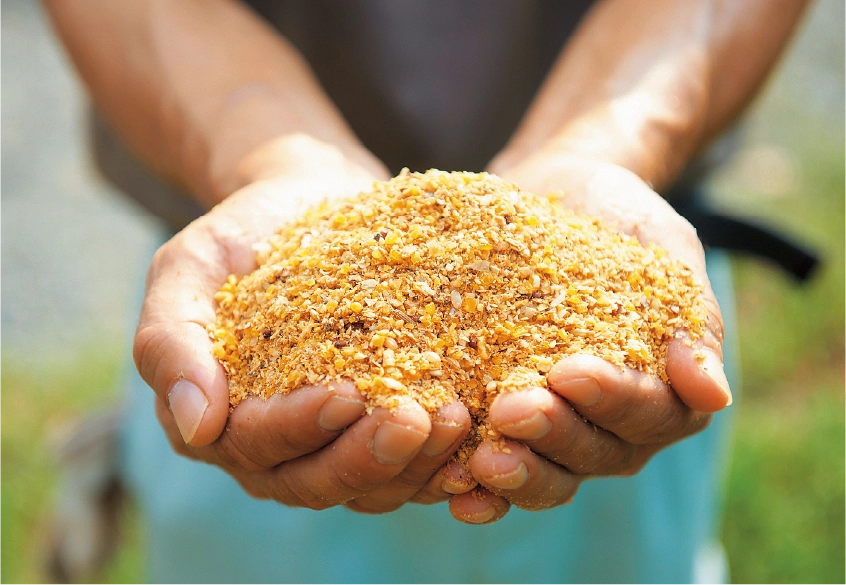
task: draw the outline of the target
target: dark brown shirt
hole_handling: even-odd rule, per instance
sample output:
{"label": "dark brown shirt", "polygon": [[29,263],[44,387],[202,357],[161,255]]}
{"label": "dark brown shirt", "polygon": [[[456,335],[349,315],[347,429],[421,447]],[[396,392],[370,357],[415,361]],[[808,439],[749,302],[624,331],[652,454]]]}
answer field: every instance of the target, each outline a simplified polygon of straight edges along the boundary
{"label": "dark brown shirt", "polygon": [[[516,127],[565,42],[593,2],[586,0],[332,0],[253,0],[247,3],[292,42],[308,61],[325,90],[364,144],[395,173],[406,166],[414,170],[439,169],[480,171],[504,145]],[[164,186],[141,169],[100,119],[94,124],[95,152],[103,173],[176,231],[202,213],[202,209],[183,194]]]}

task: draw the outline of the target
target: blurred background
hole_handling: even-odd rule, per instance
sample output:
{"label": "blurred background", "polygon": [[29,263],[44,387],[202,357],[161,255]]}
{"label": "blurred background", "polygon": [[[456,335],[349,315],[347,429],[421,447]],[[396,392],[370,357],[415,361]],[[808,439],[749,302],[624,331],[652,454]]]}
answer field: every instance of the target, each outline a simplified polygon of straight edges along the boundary
{"label": "blurred background", "polygon": [[[814,3],[789,53],[746,116],[738,154],[714,178],[709,188],[717,206],[734,214],[763,219],[816,248],[825,263],[811,283],[800,285],[771,265],[739,256],[734,260],[744,387],[734,406],[737,424],[727,489],[723,536],[734,582],[844,582],[844,240],[844,1],[822,0]],[[69,424],[81,414],[104,411],[119,403],[121,373],[129,364],[129,340],[146,263],[160,234],[156,223],[97,176],[87,155],[86,98],[36,2],[5,0],[2,7],[2,559],[2,582],[47,581],[45,554],[51,542],[50,517],[57,486],[56,451]],[[88,577],[99,581],[143,581],[143,521],[130,507],[122,513],[124,529],[116,554],[104,574]]]}

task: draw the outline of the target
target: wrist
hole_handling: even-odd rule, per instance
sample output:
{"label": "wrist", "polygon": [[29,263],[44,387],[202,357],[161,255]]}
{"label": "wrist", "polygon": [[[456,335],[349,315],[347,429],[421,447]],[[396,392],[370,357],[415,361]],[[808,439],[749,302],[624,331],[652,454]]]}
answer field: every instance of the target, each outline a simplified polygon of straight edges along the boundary
{"label": "wrist", "polygon": [[[283,100],[274,88],[264,84],[252,84],[240,88],[229,96],[225,106],[219,112],[213,125],[206,129],[205,147],[197,150],[193,166],[200,173],[195,190],[201,200],[212,207],[243,186],[282,174],[297,173],[301,175],[322,165],[324,173],[336,170],[349,172],[354,165],[380,179],[390,177],[383,164],[366,149],[343,123],[320,111],[312,111],[307,104],[290,104],[290,100]],[[308,130],[301,129],[309,119]],[[188,162],[189,172],[192,165],[190,156]]]}
{"label": "wrist", "polygon": [[241,160],[237,169],[239,185],[232,193],[220,199],[205,217],[215,218],[213,223],[219,224],[226,233],[233,230],[237,238],[247,236],[251,243],[274,232],[284,220],[302,216],[311,207],[327,200],[353,195],[372,188],[373,182],[381,178],[348,157],[337,147],[318,140],[306,134],[290,134],[267,142],[255,149]]}
{"label": "wrist", "polygon": [[293,179],[310,179],[321,180],[331,177],[367,177],[372,180],[388,179],[388,172],[382,164],[363,148],[348,147],[344,148],[318,140],[309,135],[301,133],[293,133],[275,138],[262,144],[250,152],[239,161],[232,176],[233,191],[240,187],[260,181],[283,177]]}
{"label": "wrist", "polygon": [[522,127],[500,155],[490,164],[500,172],[537,154],[568,154],[613,164],[631,171],[659,192],[670,185],[701,145],[708,110],[707,87],[702,81],[704,74],[679,74],[680,65],[674,63],[669,72],[659,69],[651,72],[628,92],[615,96],[608,96],[577,114],[562,121],[555,120],[554,112],[547,115],[550,123],[544,124],[540,117]]}
{"label": "wrist", "polygon": [[507,174],[509,170],[531,159],[555,157],[585,159],[616,165],[632,172],[655,190],[659,192],[670,186],[695,152],[699,133],[693,124],[679,118],[671,119],[669,114],[660,120],[651,120],[640,124],[630,123],[627,127],[625,116],[612,114],[606,116],[581,118],[570,123],[565,129],[538,145],[511,144],[491,161],[488,169],[497,174]]}
{"label": "wrist", "polygon": [[305,133],[291,133],[270,139],[253,148],[238,160],[231,163],[231,168],[213,180],[214,205],[243,187],[257,182],[280,178],[295,180],[313,180],[321,182],[331,179],[356,181],[363,180],[383,180],[389,178],[389,173],[382,163],[360,145],[351,144],[343,147],[321,141]]}

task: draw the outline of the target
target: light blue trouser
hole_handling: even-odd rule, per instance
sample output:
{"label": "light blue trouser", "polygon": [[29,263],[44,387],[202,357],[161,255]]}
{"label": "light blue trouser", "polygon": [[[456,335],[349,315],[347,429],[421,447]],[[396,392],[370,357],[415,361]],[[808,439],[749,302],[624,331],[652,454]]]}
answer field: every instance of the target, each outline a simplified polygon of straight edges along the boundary
{"label": "light blue trouser", "polygon": [[[717,414],[707,430],[659,453],[640,474],[630,478],[601,479],[585,482],[571,505],[533,514],[514,509],[502,520],[489,526],[467,526],[452,519],[446,506],[407,505],[395,513],[378,516],[359,515],[340,507],[320,512],[287,508],[272,502],[253,500],[243,493],[235,481],[216,468],[184,459],[173,454],[153,414],[153,394],[133,371],[130,386],[130,416],[124,437],[126,472],[147,520],[150,580],[169,582],[690,582],[696,579],[719,580],[726,577],[717,537],[732,410]],[[725,317],[728,342],[724,352],[728,377],[737,392],[738,366],[732,344],[735,337],[730,265],[724,253],[708,252],[708,272]]]}

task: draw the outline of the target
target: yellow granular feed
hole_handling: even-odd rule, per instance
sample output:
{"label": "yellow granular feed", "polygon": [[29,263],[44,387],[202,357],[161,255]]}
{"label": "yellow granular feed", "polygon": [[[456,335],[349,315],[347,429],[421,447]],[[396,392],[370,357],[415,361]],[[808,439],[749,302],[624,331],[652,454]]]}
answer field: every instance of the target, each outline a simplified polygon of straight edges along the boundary
{"label": "yellow granular feed", "polygon": [[394,407],[413,399],[431,412],[459,397],[471,412],[474,427],[458,454],[464,461],[484,438],[498,438],[486,422],[488,406],[500,391],[546,385],[545,374],[559,358],[583,352],[666,379],[667,344],[684,329],[695,339],[703,334],[707,311],[700,297],[701,287],[690,269],[669,258],[663,250],[607,228],[600,219],[575,215],[548,198],[532,195],[493,175],[431,170],[423,174],[404,172],[390,181],[374,183],[372,191],[315,206],[300,219],[282,227],[258,255],[259,269],[241,279],[231,276],[218,294],[217,322],[211,330],[215,353],[228,374],[232,408],[249,394],[265,397],[329,379],[351,378],[367,398],[368,407]]}

